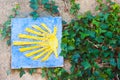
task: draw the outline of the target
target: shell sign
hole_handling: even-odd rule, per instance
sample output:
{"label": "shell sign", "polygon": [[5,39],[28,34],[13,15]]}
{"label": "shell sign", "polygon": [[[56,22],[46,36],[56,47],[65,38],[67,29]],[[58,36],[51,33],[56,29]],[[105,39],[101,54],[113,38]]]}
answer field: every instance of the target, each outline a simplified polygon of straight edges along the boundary
{"label": "shell sign", "polygon": [[61,45],[62,32],[62,28],[61,19],[60,17],[45,17],[41,18],[37,18],[36,20],[34,20],[31,18],[16,18],[12,19],[12,28],[11,32],[12,36],[11,35],[12,47],[12,56],[11,65],[12,69],[23,68],[33,68],[50,67],[62,67],[63,65],[63,58],[64,57],[60,56],[61,49],[60,45]]}

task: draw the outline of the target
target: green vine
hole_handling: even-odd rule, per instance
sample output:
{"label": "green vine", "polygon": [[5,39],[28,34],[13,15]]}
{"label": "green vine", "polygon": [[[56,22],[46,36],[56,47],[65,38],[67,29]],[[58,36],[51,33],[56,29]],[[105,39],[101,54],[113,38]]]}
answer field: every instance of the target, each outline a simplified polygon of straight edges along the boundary
{"label": "green vine", "polygon": [[10,45],[11,43],[10,36],[11,38],[11,19],[15,17],[17,17],[15,16],[19,14],[18,9],[19,11],[20,7],[19,4],[16,4],[14,8],[12,10],[13,15],[12,13],[8,18],[8,20],[4,22],[3,27],[4,28],[0,30],[1,35],[2,35],[1,39],[4,40],[2,39],[8,38],[7,43],[7,45]]}
{"label": "green vine", "polygon": [[37,11],[39,8],[40,7],[41,7],[52,14],[53,15],[59,15],[59,13],[58,6],[56,6],[54,1],[52,0],[53,1],[45,0],[30,0],[30,4],[31,2],[30,6],[33,10],[34,11],[30,13],[31,17],[32,15],[34,19],[35,18],[39,17],[39,13],[38,15]]}
{"label": "green vine", "polygon": [[47,77],[47,80],[107,80],[118,79],[120,76],[120,52],[120,22],[119,24],[120,18],[120,14],[119,16],[120,10],[120,6],[116,3],[114,3],[110,1],[109,4],[110,5],[107,5],[101,2],[99,2],[100,4],[98,10],[100,11],[97,15],[93,16],[90,12],[88,12],[84,15],[79,16],[77,20],[73,20],[64,28],[63,32],[62,45],[61,43],[62,49],[61,55],[64,56],[65,60],[68,60],[71,64],[72,65],[70,71],[72,72],[68,73],[64,68],[59,68],[43,69],[43,73],[42,74]]}
{"label": "green vine", "polygon": [[77,15],[78,13],[79,8],[80,10],[80,5],[76,3],[75,4],[75,0],[70,0],[71,6],[70,10],[70,14]]}

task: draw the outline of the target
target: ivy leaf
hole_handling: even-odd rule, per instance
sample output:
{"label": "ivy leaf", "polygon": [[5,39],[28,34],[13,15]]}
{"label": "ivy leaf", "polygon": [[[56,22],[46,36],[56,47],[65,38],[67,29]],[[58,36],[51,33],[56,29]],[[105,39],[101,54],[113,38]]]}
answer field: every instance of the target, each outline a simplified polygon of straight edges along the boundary
{"label": "ivy leaf", "polygon": [[71,46],[73,45],[69,46],[68,45],[68,50],[70,50],[70,51],[75,49],[75,46]]}
{"label": "ivy leaf", "polygon": [[102,6],[102,10],[103,12],[108,10],[108,6],[104,4]]}
{"label": "ivy leaf", "polygon": [[106,80],[104,78],[100,77],[96,80]]}
{"label": "ivy leaf", "polygon": [[78,61],[80,57],[80,53],[77,51],[73,53],[75,54],[72,56],[72,60],[76,63],[78,63]]}
{"label": "ivy leaf", "polygon": [[108,47],[106,46],[102,46],[102,50],[104,51],[108,50]]}
{"label": "ivy leaf", "polygon": [[39,6],[38,4],[34,4],[30,5],[31,8],[35,10],[36,10],[40,7]]}
{"label": "ivy leaf", "polygon": [[68,23],[64,20],[62,20],[62,23],[63,25],[66,24]]}
{"label": "ivy leaf", "polygon": [[120,40],[117,40],[117,46],[120,47]]}
{"label": "ivy leaf", "polygon": [[81,41],[80,38],[76,38],[75,41],[76,46],[80,45]]}
{"label": "ivy leaf", "polygon": [[112,47],[115,47],[111,45],[115,45],[117,43],[118,44],[116,40],[110,40],[109,43]]}
{"label": "ivy leaf", "polygon": [[107,13],[104,15],[104,19],[107,20],[109,16],[109,13]]}
{"label": "ivy leaf", "polygon": [[99,22],[94,19],[93,18],[92,24],[93,24],[98,27],[99,27],[100,22]]}
{"label": "ivy leaf", "polygon": [[[111,52],[107,51],[108,52],[103,52],[103,56],[106,57],[107,57],[111,54],[113,54]],[[105,51],[107,49],[106,47]]]}
{"label": "ivy leaf", "polygon": [[103,23],[99,26],[103,29],[108,29],[108,25]]}
{"label": "ivy leaf", "polygon": [[98,43],[102,43],[103,41],[103,37],[101,35],[100,37],[96,37],[96,39],[95,39]]}
{"label": "ivy leaf", "polygon": [[101,3],[103,1],[101,0],[97,0],[98,3]]}
{"label": "ivy leaf", "polygon": [[70,69],[71,73],[73,73],[75,68],[75,66],[73,64]]}
{"label": "ivy leaf", "polygon": [[117,61],[117,66],[120,71],[120,58],[118,58]]}
{"label": "ivy leaf", "polygon": [[21,67],[20,71],[20,75],[19,73],[20,79],[25,73],[25,72]]}
{"label": "ivy leaf", "polygon": [[84,39],[89,36],[89,34],[81,32],[80,31],[81,37],[81,39]]}
{"label": "ivy leaf", "polygon": [[7,40],[7,45],[10,45],[11,43],[11,39]]}
{"label": "ivy leaf", "polygon": [[75,3],[73,3],[70,9],[70,13],[75,15],[80,8],[80,5]]}
{"label": "ivy leaf", "polygon": [[52,6],[52,13],[54,14],[60,12],[58,10],[58,6]]}
{"label": "ivy leaf", "polygon": [[39,7],[38,0],[30,0],[31,3],[30,6],[33,10],[37,10]]}
{"label": "ivy leaf", "polygon": [[68,40],[68,50],[70,51],[75,49],[75,41],[73,37],[72,39]]}
{"label": "ivy leaf", "polygon": [[91,67],[90,63],[87,61],[82,62],[81,64],[84,68],[85,70]]}
{"label": "ivy leaf", "polygon": [[94,62],[94,67],[96,68],[100,68],[100,67],[97,62]]}
{"label": "ivy leaf", "polygon": [[48,74],[48,76],[52,77],[52,73],[49,69]]}
{"label": "ivy leaf", "polygon": [[95,76],[99,76],[100,75],[99,71],[96,71],[93,73]]}
{"label": "ivy leaf", "polygon": [[46,4],[45,3],[44,8],[49,9],[51,8],[51,5],[50,4]]}
{"label": "ivy leaf", "polygon": [[98,28],[94,31],[99,35],[102,33],[105,33],[107,31],[105,30],[100,29],[102,28]]}
{"label": "ivy leaf", "polygon": [[112,38],[113,34],[113,33],[109,31],[105,33],[105,36],[109,38]]}
{"label": "ivy leaf", "polygon": [[80,71],[78,71],[76,75],[76,76],[81,77],[82,77],[82,72]]}
{"label": "ivy leaf", "polygon": [[91,38],[95,38],[96,36],[95,32],[91,31],[87,31],[87,32]]}
{"label": "ivy leaf", "polygon": [[36,73],[36,69],[33,68],[29,70],[29,74],[31,74],[32,75],[35,71]]}
{"label": "ivy leaf", "polygon": [[100,6],[96,6],[95,9],[97,12],[99,10]]}
{"label": "ivy leaf", "polygon": [[[64,36],[68,36],[69,34],[68,30],[63,30],[65,31],[61,34]],[[65,39],[67,39],[66,37]],[[67,41],[66,40],[66,42],[67,42]]]}
{"label": "ivy leaf", "polygon": [[113,58],[111,58],[110,61],[110,65],[114,66],[115,68],[116,64],[115,59]]}
{"label": "ivy leaf", "polygon": [[30,0],[30,3],[35,3],[39,0]]}
{"label": "ivy leaf", "polygon": [[105,70],[105,74],[106,72],[109,76],[113,76],[110,74],[112,73],[112,69],[109,69],[109,68]]}
{"label": "ivy leaf", "polygon": [[45,69],[44,71],[42,68],[42,77],[45,77],[46,75]]}
{"label": "ivy leaf", "polygon": [[39,18],[39,14],[35,11],[31,12],[30,15],[34,18],[32,19],[37,19],[38,16]]}
{"label": "ivy leaf", "polygon": [[83,18],[83,16],[81,15],[77,15],[78,20],[79,19]]}
{"label": "ivy leaf", "polygon": [[41,0],[41,2],[43,5],[49,2],[49,0]]}
{"label": "ivy leaf", "polygon": [[74,38],[76,34],[74,34],[74,31],[69,31],[69,34],[72,34],[68,36],[71,38]]}

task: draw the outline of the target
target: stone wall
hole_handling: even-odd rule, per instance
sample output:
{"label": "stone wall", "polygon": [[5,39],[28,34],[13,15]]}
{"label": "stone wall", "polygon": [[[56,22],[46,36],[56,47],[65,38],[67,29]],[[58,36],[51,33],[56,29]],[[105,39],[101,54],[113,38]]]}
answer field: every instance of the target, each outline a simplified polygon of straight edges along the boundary
{"label": "stone wall", "polygon": [[[41,69],[37,69],[37,73],[33,74],[32,76],[27,73],[21,78],[19,78],[19,71],[15,70],[11,70],[10,68],[10,64],[11,58],[10,60],[11,54],[11,50],[10,46],[7,46],[6,44],[6,40],[2,41],[0,41],[0,80],[45,80],[45,79],[41,77]],[[6,21],[8,16],[12,13],[11,9],[13,8],[16,3],[19,3],[21,7],[20,12],[20,13],[19,17],[29,17],[29,13],[32,11],[29,6],[29,0],[0,0],[0,28],[1,28],[3,23]],[[79,11],[79,13],[83,13],[90,10],[94,15],[94,9],[96,5],[97,5],[96,0],[76,0],[76,2],[80,4],[80,8],[81,8]],[[68,21],[69,23],[70,21],[71,20],[73,16],[68,13],[68,12],[64,10],[65,4],[63,1],[64,0],[55,0],[56,4],[59,6],[60,14],[64,20]],[[67,64],[65,61],[65,66],[63,66],[67,69],[69,69],[70,64]],[[120,3],[120,0],[112,0],[119,3]],[[70,6],[68,2],[67,8],[69,9],[69,5]],[[7,73],[9,73],[10,71],[10,75],[7,75]]]}

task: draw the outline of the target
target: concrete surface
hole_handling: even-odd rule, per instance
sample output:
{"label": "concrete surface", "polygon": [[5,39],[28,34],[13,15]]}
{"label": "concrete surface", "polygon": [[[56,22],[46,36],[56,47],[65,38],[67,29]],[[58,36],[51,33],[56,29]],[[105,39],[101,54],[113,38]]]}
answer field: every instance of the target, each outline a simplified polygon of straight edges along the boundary
{"label": "concrete surface", "polygon": [[[10,63],[11,59],[10,56],[11,58],[10,51],[11,53],[10,49],[11,50],[10,46],[7,46],[6,44],[6,40],[2,41],[0,41],[0,80],[45,80],[45,79],[41,77],[41,69],[37,69],[37,73],[33,74],[32,76],[27,73],[21,78],[19,78],[19,71],[15,70],[11,70],[10,65],[11,65]],[[32,11],[29,7],[29,0],[0,0],[0,27],[2,27],[2,24],[6,21],[8,16],[11,14],[11,10],[17,2],[18,3],[19,3],[21,7],[20,13],[23,14],[27,14],[27,15]],[[81,8],[79,12],[82,13],[86,12],[84,11],[91,10],[94,14],[94,9],[96,4],[96,0],[76,0],[79,4],[80,2]],[[70,22],[70,21],[73,16],[68,13],[65,8],[65,3],[64,5],[63,0],[55,0],[57,5],[59,6],[60,14],[62,17],[64,19],[69,22]],[[69,71],[70,65],[68,62],[65,62],[64,68]],[[112,0],[115,1],[119,3],[120,3],[120,0]],[[67,8],[69,9],[69,4]],[[7,73],[10,73],[8,76]],[[11,71],[11,74],[10,72]]]}

